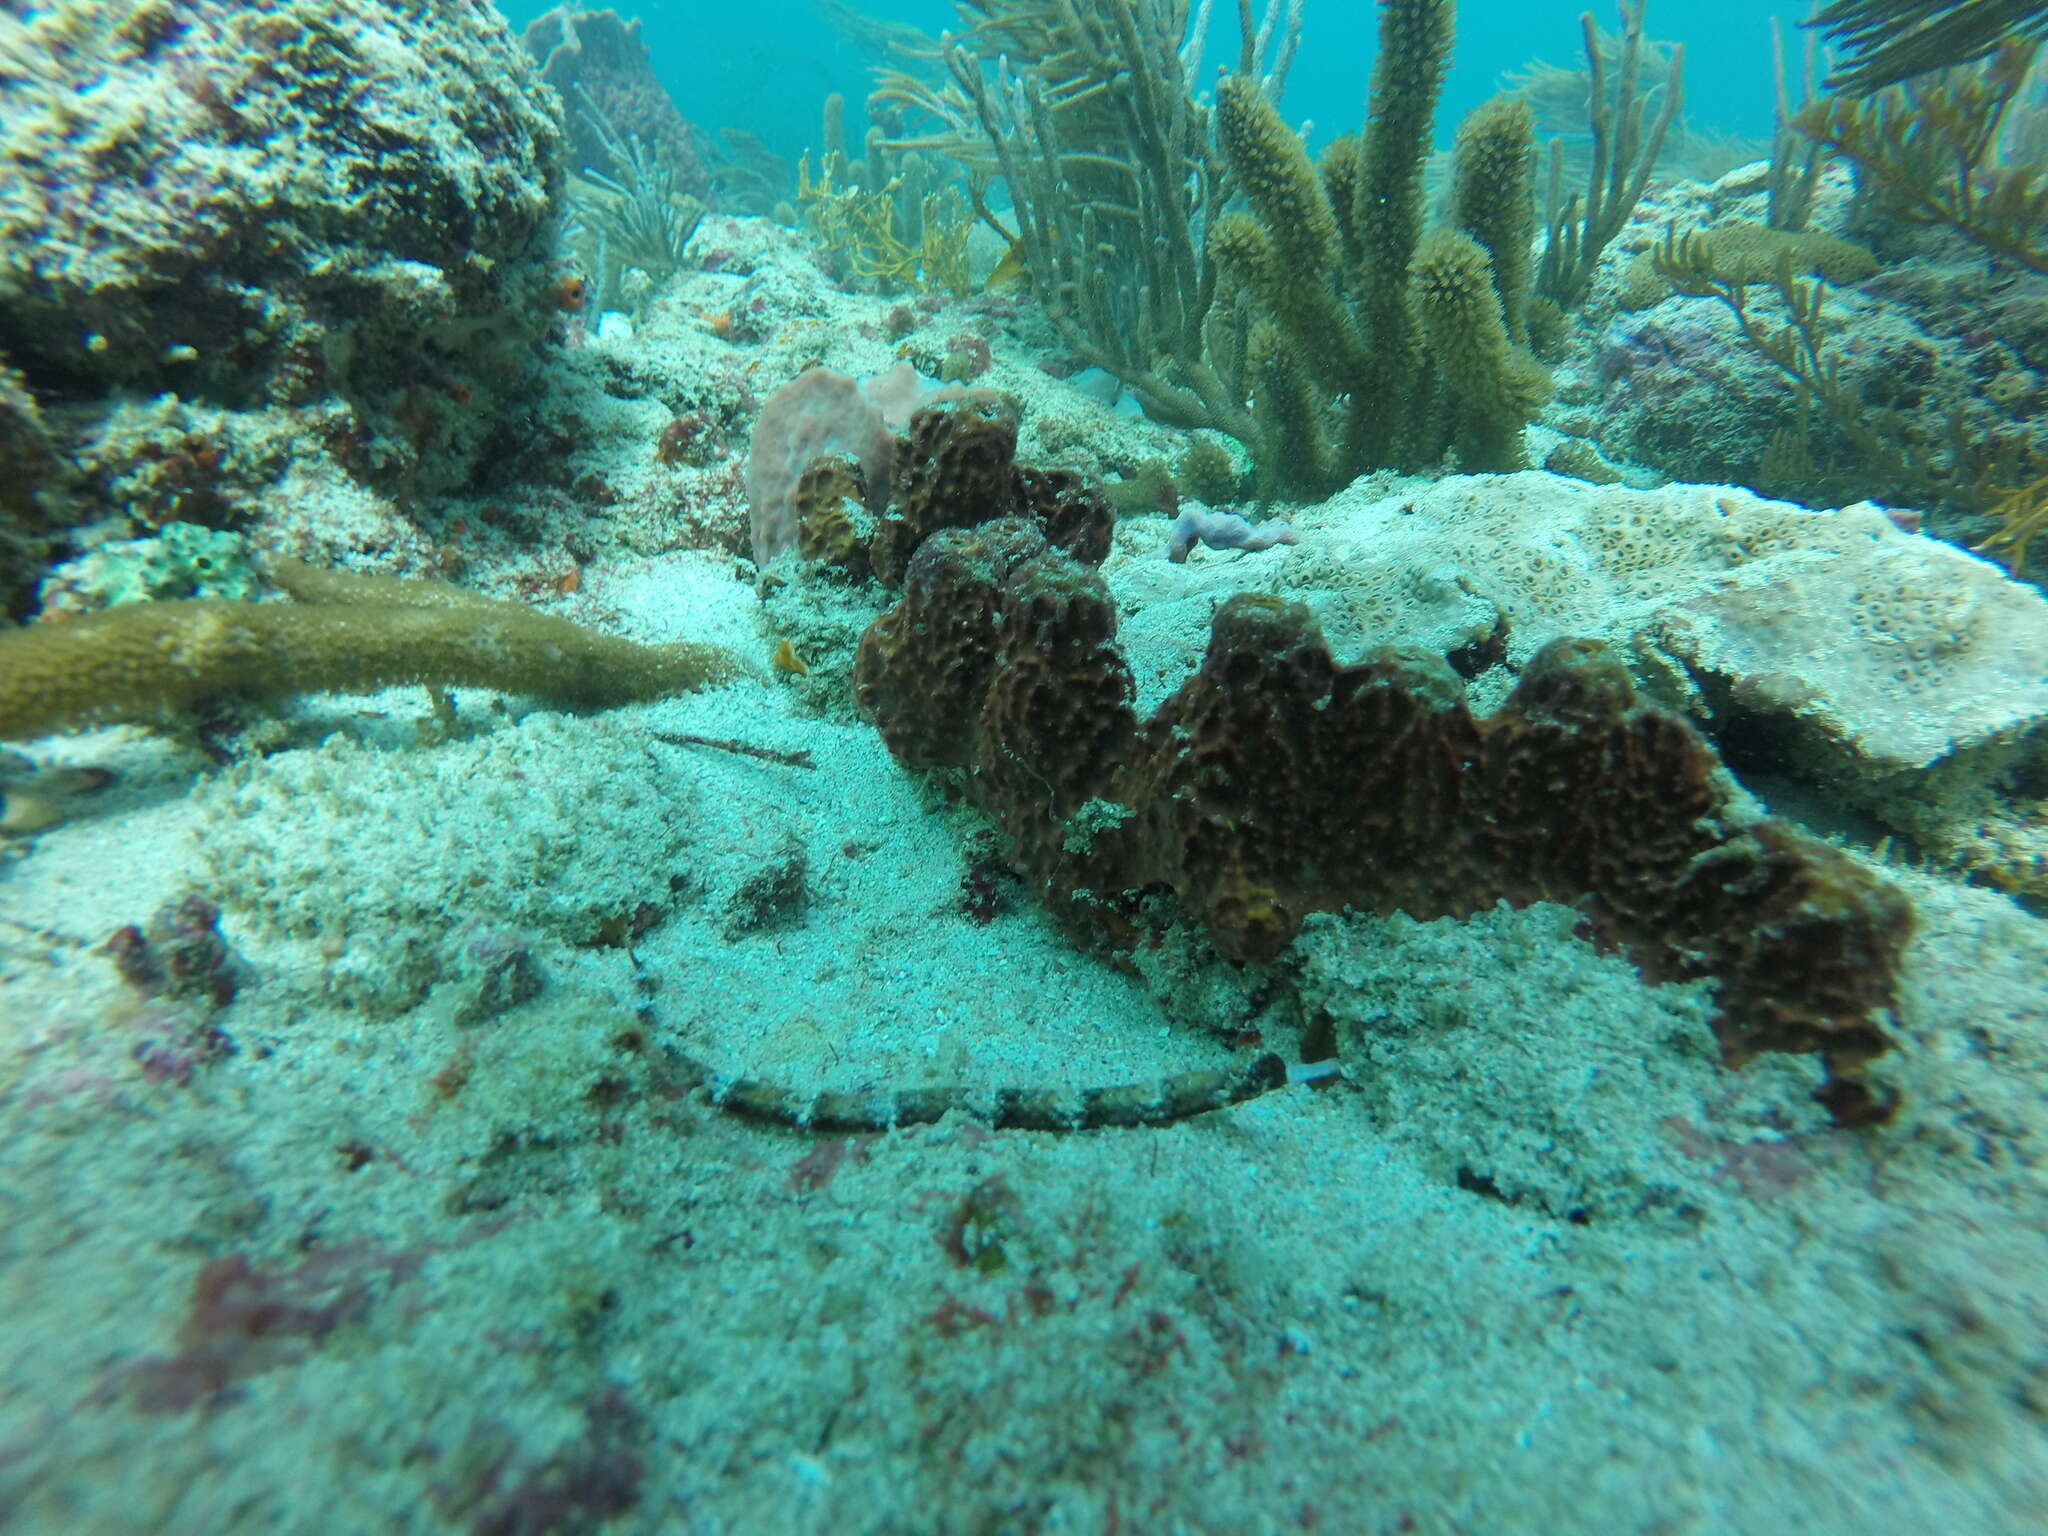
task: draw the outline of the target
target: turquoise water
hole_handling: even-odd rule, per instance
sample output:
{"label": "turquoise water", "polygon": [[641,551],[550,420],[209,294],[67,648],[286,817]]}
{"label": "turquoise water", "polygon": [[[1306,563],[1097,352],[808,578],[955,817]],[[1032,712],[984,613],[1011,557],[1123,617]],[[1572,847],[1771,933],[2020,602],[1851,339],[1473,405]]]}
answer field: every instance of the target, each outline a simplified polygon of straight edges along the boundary
{"label": "turquoise water", "polygon": [[[666,85],[686,115],[712,129],[730,125],[749,129],[791,158],[816,142],[816,102],[835,89],[856,103],[868,88],[865,57],[833,32],[811,0],[764,0],[744,7],[652,6],[641,17],[643,34]],[[1659,41],[1684,44],[1688,52],[1688,116],[1697,128],[1726,134],[1769,135],[1773,105],[1769,27],[1775,17],[1791,40],[1795,67],[1804,34],[1796,30],[1804,9],[1740,0],[1708,7],[1652,1],[1646,16],[1646,34]],[[1578,6],[1488,0],[1461,7],[1457,62],[1443,99],[1442,123],[1449,125],[1495,89],[1499,77],[1538,58],[1568,68],[1582,63]],[[1359,126],[1377,31],[1367,7],[1310,2],[1304,10],[1301,51],[1286,100],[1290,117],[1315,122],[1318,140]],[[945,0],[920,3],[862,7],[869,15],[935,33],[960,24]],[[1237,29],[1231,7],[1219,4],[1212,21],[1210,67],[1234,61]],[[513,24],[521,27],[548,8],[538,3],[500,7]],[[1616,16],[1596,6],[1599,24],[1612,28]]]}

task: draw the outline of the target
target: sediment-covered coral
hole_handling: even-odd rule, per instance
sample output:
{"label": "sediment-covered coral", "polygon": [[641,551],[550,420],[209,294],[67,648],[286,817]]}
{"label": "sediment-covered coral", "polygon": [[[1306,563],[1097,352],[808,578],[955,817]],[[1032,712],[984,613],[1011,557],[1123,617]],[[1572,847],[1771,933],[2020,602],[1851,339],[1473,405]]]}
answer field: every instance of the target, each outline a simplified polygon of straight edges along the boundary
{"label": "sediment-covered coral", "polygon": [[1551,899],[1579,906],[1590,934],[1622,946],[1657,979],[1718,978],[1723,1051],[1736,1063],[1761,1050],[1819,1051],[1833,1072],[1830,1104],[1845,1121],[1877,1113],[1858,1073],[1888,1042],[1876,1017],[1892,1004],[1912,913],[1901,895],[1843,853],[1740,807],[1712,751],[1683,720],[1640,701],[1620,663],[1599,643],[1559,639],[1538,652],[1500,711],[1478,719],[1441,657],[1392,646],[1339,666],[1305,605],[1248,594],[1218,609],[1207,655],[1198,673],[1142,723],[1131,706],[1132,676],[1115,644],[1115,609],[1101,580],[1016,519],[931,536],[913,559],[903,600],[864,635],[856,671],[859,702],[905,765],[958,770],[965,791],[1004,826],[1017,864],[1065,922],[1098,932],[1127,924],[1146,888],[1170,887],[1229,955],[1267,961],[1289,945],[1307,913],[1348,907],[1428,918]]}
{"label": "sediment-covered coral", "polygon": [[431,490],[465,474],[489,407],[523,371],[525,350],[553,318],[540,296],[550,278],[561,129],[556,105],[494,10],[462,4],[400,5],[384,0],[291,0],[257,9],[216,0],[67,1],[0,19],[0,345],[37,395],[167,391],[229,408],[343,397],[376,445],[362,457],[371,472]]}

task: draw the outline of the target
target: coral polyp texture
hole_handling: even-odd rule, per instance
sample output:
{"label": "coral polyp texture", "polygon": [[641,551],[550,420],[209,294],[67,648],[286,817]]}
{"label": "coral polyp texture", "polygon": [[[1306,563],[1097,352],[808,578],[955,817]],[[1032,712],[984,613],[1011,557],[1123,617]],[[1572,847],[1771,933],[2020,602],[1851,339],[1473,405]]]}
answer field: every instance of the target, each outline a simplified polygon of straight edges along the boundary
{"label": "coral polyp texture", "polygon": [[398,472],[443,450],[455,480],[476,450],[449,402],[494,402],[550,319],[540,296],[550,276],[561,137],[559,109],[503,23],[489,7],[362,0],[291,0],[258,8],[207,0],[70,0],[0,17],[0,349],[39,396],[71,398],[116,390],[169,391],[238,409],[342,396],[377,442],[363,462]]}
{"label": "coral polyp texture", "polygon": [[1913,918],[1904,896],[1844,854],[1777,821],[1744,813],[1714,753],[1684,720],[1639,700],[1623,666],[1602,643],[1561,638],[1540,650],[1498,712],[1476,718],[1452,669],[1432,652],[1384,646],[1349,666],[1335,661],[1306,605],[1244,593],[1221,605],[1201,668],[1146,721],[1138,720],[1106,585],[1019,519],[931,536],[912,560],[902,600],[863,636],[856,673],[859,703],[905,766],[955,771],[968,795],[1004,827],[1017,866],[1061,920],[1079,931],[1125,932],[1146,890],[1169,887],[1227,955],[1254,962],[1276,959],[1313,911],[1405,912],[1423,920],[1551,900],[1578,908],[1588,937],[1623,949],[1652,980],[1718,980],[1719,1038],[1731,1064],[1770,1050],[1820,1053],[1830,1072],[1824,1100],[1845,1123],[1883,1115],[1861,1069],[1889,1044],[1878,1017],[1893,1004]]}
{"label": "coral polyp texture", "polygon": [[[850,453],[818,458],[799,477],[790,499],[798,524],[798,548],[807,558],[823,560],[856,574],[870,572],[890,587],[902,585],[916,551],[930,534],[944,528],[971,527],[999,519],[1020,517],[1085,566],[1099,565],[1109,552],[1115,513],[1100,491],[1077,472],[1019,466],[1015,461],[1018,421],[1011,407],[987,392],[965,391],[917,410],[888,455],[894,472],[879,498]],[[875,514],[863,520],[863,505]]]}

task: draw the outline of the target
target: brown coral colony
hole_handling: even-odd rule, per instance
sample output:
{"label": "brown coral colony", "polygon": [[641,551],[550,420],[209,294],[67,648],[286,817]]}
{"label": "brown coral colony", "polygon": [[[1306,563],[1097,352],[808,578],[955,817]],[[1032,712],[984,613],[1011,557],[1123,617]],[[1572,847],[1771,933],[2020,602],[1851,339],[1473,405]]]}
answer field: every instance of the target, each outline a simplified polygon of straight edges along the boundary
{"label": "brown coral colony", "polygon": [[1010,862],[1068,929],[1097,939],[1129,933],[1145,892],[1170,889],[1228,956],[1259,963],[1277,959],[1315,911],[1403,911],[1421,920],[1552,900],[1577,907],[1587,936],[1620,948],[1654,981],[1716,980],[1719,1038],[1731,1065],[1770,1050],[1819,1053],[1829,1072],[1821,1097],[1842,1124],[1880,1120],[1891,1110],[1861,1072],[1890,1042],[1876,1020],[1894,1003],[1913,917],[1904,896],[1843,853],[1776,820],[1744,814],[1714,752],[1687,722],[1638,698],[1623,665],[1598,641],[1557,640],[1540,650],[1497,713],[1475,717],[1456,673],[1439,655],[1396,645],[1338,664],[1305,605],[1243,594],[1218,609],[1202,667],[1145,722],[1138,719],[1109,589],[1094,568],[1108,554],[1111,519],[1099,495],[1075,477],[1015,465],[1016,421],[994,404],[955,401],[920,411],[896,446],[892,504],[869,519],[858,466],[845,456],[816,460],[797,490],[802,552],[902,587],[902,598],[863,635],[856,668],[857,701],[901,764],[949,773],[1006,834]]}

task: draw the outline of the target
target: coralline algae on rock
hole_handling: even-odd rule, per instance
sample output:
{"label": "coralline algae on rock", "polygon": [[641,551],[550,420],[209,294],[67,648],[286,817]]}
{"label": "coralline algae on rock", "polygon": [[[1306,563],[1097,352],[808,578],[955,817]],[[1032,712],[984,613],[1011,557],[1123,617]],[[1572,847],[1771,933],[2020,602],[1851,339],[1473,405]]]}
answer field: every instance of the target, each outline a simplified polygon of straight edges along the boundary
{"label": "coralline algae on rock", "polygon": [[557,106],[495,10],[465,5],[404,6],[384,0],[291,0],[257,9],[213,0],[68,0],[0,20],[0,344],[35,393],[170,392],[235,408],[343,396],[378,440],[362,461],[373,468],[460,475],[472,451],[458,427],[488,404],[550,317],[539,296],[549,276],[561,130]]}

